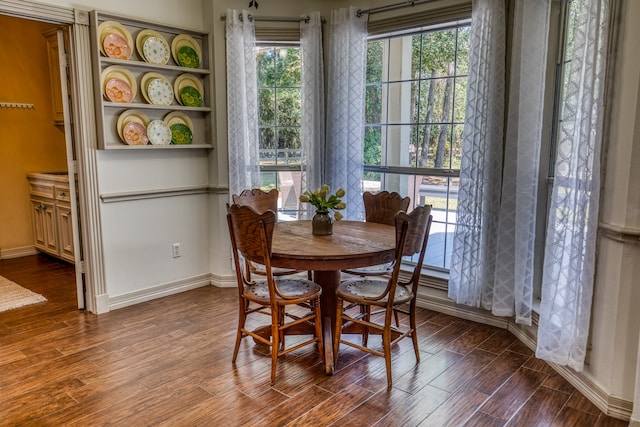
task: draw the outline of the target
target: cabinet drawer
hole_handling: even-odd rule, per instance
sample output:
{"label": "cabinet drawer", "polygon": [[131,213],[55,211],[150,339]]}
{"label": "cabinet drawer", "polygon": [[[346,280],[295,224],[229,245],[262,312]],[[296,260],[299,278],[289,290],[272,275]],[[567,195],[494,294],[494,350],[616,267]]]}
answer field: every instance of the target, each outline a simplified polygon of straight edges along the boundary
{"label": "cabinet drawer", "polygon": [[47,198],[54,198],[54,186],[53,182],[49,182],[40,180],[29,180],[30,190],[31,195],[39,196]]}
{"label": "cabinet drawer", "polygon": [[69,192],[69,187],[64,185],[55,185],[54,188],[54,198],[59,201],[64,201],[68,202],[70,201]]}

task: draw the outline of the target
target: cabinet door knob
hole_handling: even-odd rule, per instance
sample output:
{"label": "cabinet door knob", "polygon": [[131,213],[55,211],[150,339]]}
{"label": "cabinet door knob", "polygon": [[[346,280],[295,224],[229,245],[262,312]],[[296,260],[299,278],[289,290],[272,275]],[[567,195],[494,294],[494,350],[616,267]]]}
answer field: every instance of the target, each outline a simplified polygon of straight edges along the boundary
{"label": "cabinet door knob", "polygon": [[65,197],[66,193],[65,192],[61,192],[60,195],[61,197]]}

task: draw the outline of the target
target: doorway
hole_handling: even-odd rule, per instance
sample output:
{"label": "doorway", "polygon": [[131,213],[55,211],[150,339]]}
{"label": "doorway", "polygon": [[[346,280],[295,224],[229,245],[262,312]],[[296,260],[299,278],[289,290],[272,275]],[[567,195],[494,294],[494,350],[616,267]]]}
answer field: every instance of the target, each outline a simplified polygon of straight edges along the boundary
{"label": "doorway", "polygon": [[[65,52],[68,45],[67,26],[6,15],[0,12],[0,41],[5,53],[0,59],[0,145],[0,192],[3,198],[3,209],[0,213],[0,258],[15,258],[36,253],[34,242],[35,232],[32,212],[41,205],[34,205],[27,176],[33,173],[50,173],[59,177],[68,175],[68,192],[60,197],[60,192],[54,196],[68,202],[60,217],[67,221],[68,231],[66,241],[71,240],[72,256],[65,257],[77,266],[81,265],[80,240],[78,221],[75,156],[72,129],[70,125],[70,101]],[[82,268],[76,268],[76,294],[79,308],[85,308]],[[51,236],[60,236],[60,229],[48,230]]]}

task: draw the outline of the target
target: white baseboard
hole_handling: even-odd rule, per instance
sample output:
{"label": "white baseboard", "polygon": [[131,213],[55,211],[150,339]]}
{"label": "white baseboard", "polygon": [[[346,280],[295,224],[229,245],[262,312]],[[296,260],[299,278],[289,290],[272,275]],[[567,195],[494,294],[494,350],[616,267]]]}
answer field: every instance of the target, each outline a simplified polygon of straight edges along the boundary
{"label": "white baseboard", "polygon": [[237,287],[237,279],[235,275],[221,275],[211,274],[211,285],[221,288]]}
{"label": "white baseboard", "polygon": [[163,297],[166,296],[209,285],[211,284],[210,274],[203,274],[174,282],[167,283],[149,288],[109,298],[109,310],[113,310]]}
{"label": "white baseboard", "polygon": [[[513,320],[494,316],[487,311],[455,304],[443,291],[430,289],[426,290],[423,286],[424,293],[419,292],[417,299],[417,306],[464,319],[497,327],[507,329],[534,352],[537,344],[535,338],[530,336],[530,329],[517,324]],[[608,394],[595,383],[583,372],[577,372],[570,368],[552,363],[546,362],[560,375],[564,378],[604,413],[612,417],[630,421],[633,408],[633,402]],[[640,421],[632,421],[630,426],[640,427]]]}
{"label": "white baseboard", "polygon": [[38,252],[34,246],[27,246],[23,247],[13,248],[0,250],[0,259],[9,259],[16,258],[33,255],[37,254]]}

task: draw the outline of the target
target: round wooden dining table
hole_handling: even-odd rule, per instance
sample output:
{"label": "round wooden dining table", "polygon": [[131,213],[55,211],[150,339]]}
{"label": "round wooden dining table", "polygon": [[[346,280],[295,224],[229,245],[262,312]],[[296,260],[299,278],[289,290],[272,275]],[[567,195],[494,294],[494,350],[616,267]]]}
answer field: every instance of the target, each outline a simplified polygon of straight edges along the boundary
{"label": "round wooden dining table", "polygon": [[292,221],[278,222],[275,226],[272,243],[272,266],[313,271],[313,280],[322,286],[321,307],[323,322],[324,355],[326,374],[334,374],[333,335],[337,308],[335,291],[340,283],[341,270],[370,266],[390,262],[394,259],[395,245],[395,226],[376,223],[344,220],[333,223],[333,235],[312,235],[311,221]]}

